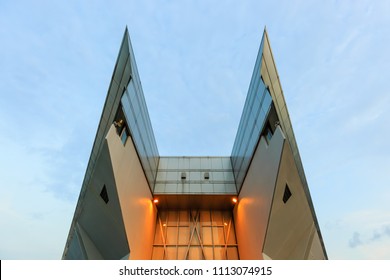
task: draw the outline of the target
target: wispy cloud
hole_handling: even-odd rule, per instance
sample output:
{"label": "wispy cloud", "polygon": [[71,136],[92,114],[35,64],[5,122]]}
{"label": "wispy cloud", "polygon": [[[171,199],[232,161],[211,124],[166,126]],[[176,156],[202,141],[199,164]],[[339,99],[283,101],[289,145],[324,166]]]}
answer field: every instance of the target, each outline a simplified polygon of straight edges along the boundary
{"label": "wispy cloud", "polygon": [[360,234],[358,232],[354,232],[353,236],[349,241],[349,246],[352,248],[354,248],[358,246],[363,244],[363,243],[360,238]]}
{"label": "wispy cloud", "polygon": [[384,226],[379,229],[376,229],[371,232],[370,236],[365,237],[367,238],[362,238],[360,233],[358,232],[354,232],[352,237],[351,238],[348,243],[351,248],[354,248],[359,246],[363,246],[369,244],[373,242],[379,242],[384,238],[390,238],[390,224]]}

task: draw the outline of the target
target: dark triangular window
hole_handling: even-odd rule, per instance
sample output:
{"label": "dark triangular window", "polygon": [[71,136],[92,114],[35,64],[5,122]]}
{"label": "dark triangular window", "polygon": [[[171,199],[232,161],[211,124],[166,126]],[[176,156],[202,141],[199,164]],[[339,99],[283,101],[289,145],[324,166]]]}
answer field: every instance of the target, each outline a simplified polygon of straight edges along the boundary
{"label": "dark triangular window", "polygon": [[109,200],[107,190],[105,185],[104,185],[100,193],[100,196],[106,204],[110,201]]}
{"label": "dark triangular window", "polygon": [[286,203],[287,203],[287,202],[292,195],[292,194],[287,184],[286,184],[283,197],[283,202]]}

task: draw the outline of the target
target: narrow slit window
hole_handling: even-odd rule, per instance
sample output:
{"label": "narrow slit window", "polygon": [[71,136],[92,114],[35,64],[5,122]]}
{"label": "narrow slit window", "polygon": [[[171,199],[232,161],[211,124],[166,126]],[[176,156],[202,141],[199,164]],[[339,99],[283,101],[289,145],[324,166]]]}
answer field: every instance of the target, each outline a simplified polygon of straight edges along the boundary
{"label": "narrow slit window", "polygon": [[124,145],[125,145],[128,138],[128,135],[127,128],[125,127],[122,132],[121,136],[121,140],[123,144]]}
{"label": "narrow slit window", "polygon": [[106,204],[110,201],[109,200],[106,186],[104,185],[100,193],[100,196]]}
{"label": "narrow slit window", "polygon": [[287,184],[286,184],[283,197],[283,202],[286,204],[288,200],[289,200],[292,195],[291,191],[288,186]]}
{"label": "narrow slit window", "polygon": [[266,129],[266,133],[265,133],[267,141],[268,141],[268,143],[270,142],[273,135],[273,133],[270,125],[268,122]]}

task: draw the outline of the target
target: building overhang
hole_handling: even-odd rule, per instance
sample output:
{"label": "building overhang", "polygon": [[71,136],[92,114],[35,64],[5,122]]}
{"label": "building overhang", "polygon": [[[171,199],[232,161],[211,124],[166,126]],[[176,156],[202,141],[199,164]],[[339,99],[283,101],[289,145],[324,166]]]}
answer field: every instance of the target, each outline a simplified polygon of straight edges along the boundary
{"label": "building overhang", "polygon": [[231,194],[179,194],[159,194],[155,195],[153,199],[157,199],[159,202],[155,202],[157,209],[171,210],[192,209],[207,209],[214,210],[212,209],[225,210],[232,210],[238,201],[234,202],[237,198],[237,195]]}

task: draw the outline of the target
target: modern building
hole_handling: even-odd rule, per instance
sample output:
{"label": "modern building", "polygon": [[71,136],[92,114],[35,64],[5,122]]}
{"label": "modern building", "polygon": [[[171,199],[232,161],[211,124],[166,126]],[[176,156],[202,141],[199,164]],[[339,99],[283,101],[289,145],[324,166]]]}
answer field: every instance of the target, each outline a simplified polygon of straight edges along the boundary
{"label": "modern building", "polygon": [[266,31],[263,35],[233,149],[229,157],[194,157],[188,156],[168,157],[159,155],[150,120],[128,32],[126,29],[116,63],[83,183],[62,259],[306,259],[328,259],[312,202],[300,157]]}

